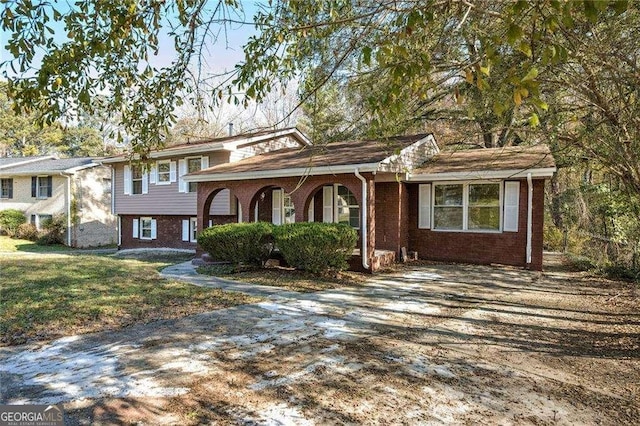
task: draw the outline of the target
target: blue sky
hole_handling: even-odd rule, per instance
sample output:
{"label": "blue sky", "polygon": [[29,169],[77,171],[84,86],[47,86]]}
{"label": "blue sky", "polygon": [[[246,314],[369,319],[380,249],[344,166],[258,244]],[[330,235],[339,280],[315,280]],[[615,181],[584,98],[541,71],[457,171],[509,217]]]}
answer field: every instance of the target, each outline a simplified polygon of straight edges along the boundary
{"label": "blue sky", "polygon": [[[226,35],[221,35],[217,43],[210,45],[203,59],[208,64],[210,73],[219,73],[225,70],[232,69],[235,64],[243,60],[242,46],[246,43],[248,37],[256,32],[254,25],[228,24]],[[168,66],[175,57],[175,51],[173,45],[173,39],[167,34],[168,30],[159,39],[160,46],[158,55],[149,59],[153,66],[159,67]],[[254,0],[242,0],[241,4],[245,15],[244,20],[251,22],[261,3]],[[0,30],[0,63],[12,58],[5,48],[10,33]],[[47,23],[55,30],[54,38],[64,42],[66,31],[62,22],[51,22]],[[67,2],[55,2],[58,9],[63,11]]]}

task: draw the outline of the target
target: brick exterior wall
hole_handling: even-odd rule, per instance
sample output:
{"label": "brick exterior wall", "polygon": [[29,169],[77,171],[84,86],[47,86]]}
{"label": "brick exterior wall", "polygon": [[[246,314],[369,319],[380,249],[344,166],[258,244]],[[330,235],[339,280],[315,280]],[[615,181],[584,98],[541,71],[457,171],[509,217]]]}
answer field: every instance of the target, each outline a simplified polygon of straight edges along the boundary
{"label": "brick exterior wall", "polygon": [[[182,220],[188,220],[192,216],[149,216],[157,220],[157,239],[151,240],[133,238],[133,220],[142,217],[131,215],[121,215],[121,242],[120,249],[157,248],[196,249],[196,243],[182,241]],[[236,221],[236,215],[226,216],[210,216],[214,224],[232,223]]]}
{"label": "brick exterior wall", "polygon": [[399,257],[401,247],[408,247],[409,239],[409,231],[407,223],[408,209],[408,195],[406,185],[398,182],[377,182],[375,186],[376,194],[375,206],[376,210],[376,249],[395,251],[397,260]]}
{"label": "brick exterior wall", "polygon": [[[417,251],[420,259],[485,264],[494,263],[526,267],[527,202],[528,198],[528,186],[526,180],[520,180],[518,232],[485,233],[475,232],[449,232],[418,229],[418,184],[407,184],[409,199],[408,227],[409,231],[409,249]],[[544,199],[544,180],[538,179],[533,181],[532,242],[532,261],[528,268],[535,270],[542,270]]]}

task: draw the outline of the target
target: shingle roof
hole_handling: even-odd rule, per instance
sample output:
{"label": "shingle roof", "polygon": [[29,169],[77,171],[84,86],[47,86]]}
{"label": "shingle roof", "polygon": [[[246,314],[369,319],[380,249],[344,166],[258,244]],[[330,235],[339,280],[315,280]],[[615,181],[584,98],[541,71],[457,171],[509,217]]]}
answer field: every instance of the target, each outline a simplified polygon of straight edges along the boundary
{"label": "shingle roof", "polygon": [[0,173],[7,175],[10,174],[45,173],[56,172],[63,172],[77,167],[90,165],[93,161],[93,157],[83,157],[73,158],[55,159],[44,157],[42,160],[22,164],[18,164],[12,167],[7,167],[0,170]]}
{"label": "shingle roof", "polygon": [[529,169],[536,169],[555,168],[555,161],[547,145],[536,145],[534,146],[520,146],[485,149],[477,149],[457,151],[442,151],[414,170],[412,174],[431,174],[444,173],[493,171],[514,170],[523,171]]}
{"label": "shingle roof", "polygon": [[190,176],[229,173],[241,173],[261,171],[271,171],[302,168],[365,164],[370,164],[380,162],[412,144],[428,136],[428,134],[421,134],[417,135],[402,136],[378,140],[363,140],[336,142],[321,146],[308,146],[301,148],[287,148],[253,156],[236,162],[217,165],[198,172],[191,173]]}
{"label": "shingle roof", "polygon": [[54,158],[53,156],[33,156],[29,157],[0,157],[0,169],[13,166],[18,164],[31,162],[38,161],[43,159]]}
{"label": "shingle roof", "polygon": [[[149,154],[149,158],[162,158],[169,157],[173,155],[180,155],[185,152],[189,152],[193,153],[224,149],[226,144],[238,144],[242,146],[244,142],[251,143],[252,140],[266,141],[271,139],[275,140],[284,137],[293,137],[304,143],[308,143],[307,137],[294,127],[282,129],[271,129],[216,138],[211,138],[187,142],[152,151]],[[130,154],[122,154],[103,159],[105,163],[111,163],[127,161],[131,158]]]}

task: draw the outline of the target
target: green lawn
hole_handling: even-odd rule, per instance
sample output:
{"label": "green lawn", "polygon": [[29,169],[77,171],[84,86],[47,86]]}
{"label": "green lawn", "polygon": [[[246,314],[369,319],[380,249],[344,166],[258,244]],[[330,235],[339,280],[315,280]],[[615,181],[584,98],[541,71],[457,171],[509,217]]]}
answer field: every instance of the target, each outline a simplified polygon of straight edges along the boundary
{"label": "green lawn", "polygon": [[20,344],[28,341],[49,339],[62,336],[118,328],[136,323],[177,317],[259,301],[259,299],[235,293],[203,288],[184,283],[169,281],[160,278],[156,271],[164,266],[186,260],[184,255],[153,256],[149,259],[123,259],[110,256],[88,255],[65,255],[59,256],[4,254],[0,255],[0,345]]}
{"label": "green lawn", "polygon": [[29,252],[33,253],[54,252],[63,252],[73,250],[65,245],[39,245],[34,242],[28,240],[16,239],[10,238],[6,236],[0,236],[0,252]]}

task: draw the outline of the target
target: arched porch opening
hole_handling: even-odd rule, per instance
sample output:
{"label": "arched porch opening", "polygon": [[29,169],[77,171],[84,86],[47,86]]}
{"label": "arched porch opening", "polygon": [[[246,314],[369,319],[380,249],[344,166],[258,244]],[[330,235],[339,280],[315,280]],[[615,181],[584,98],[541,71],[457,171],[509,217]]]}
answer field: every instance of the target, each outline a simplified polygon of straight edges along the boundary
{"label": "arched porch opening", "polygon": [[292,197],[288,194],[284,188],[274,185],[266,186],[258,190],[253,197],[250,204],[250,220],[254,222],[262,221],[272,223],[278,225],[295,222],[295,206]]}
{"label": "arched porch opening", "polygon": [[310,192],[305,204],[306,217],[308,221],[313,222],[340,223],[345,223],[356,229],[360,229],[361,221],[360,194],[354,191],[347,186],[340,183],[327,183],[317,187]]}

